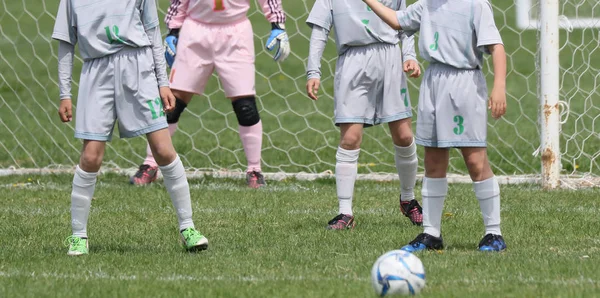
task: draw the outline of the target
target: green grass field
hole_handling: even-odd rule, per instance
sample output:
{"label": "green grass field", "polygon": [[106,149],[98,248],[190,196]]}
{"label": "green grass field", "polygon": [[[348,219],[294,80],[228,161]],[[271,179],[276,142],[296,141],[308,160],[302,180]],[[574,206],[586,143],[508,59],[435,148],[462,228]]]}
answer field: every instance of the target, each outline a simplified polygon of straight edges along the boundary
{"label": "green grass field", "polygon": [[[396,183],[358,182],[355,194],[356,230],[337,233],[323,229],[336,212],[335,186],[333,180],[269,182],[268,188],[249,192],[242,181],[206,178],[190,181],[197,227],[210,239],[210,250],[197,254],[184,253],[178,245],[176,217],[162,184],[139,188],[128,185],[126,177],[108,173],[100,176],[92,208],[89,229],[91,255],[80,258],[67,258],[63,241],[70,233],[69,197],[72,175],[61,175],[0,177],[0,246],[0,297],[374,297],[369,275],[375,258],[412,240],[422,229],[410,225],[398,210]],[[502,186],[503,232],[510,248],[502,254],[482,254],[475,250],[483,231],[478,204],[469,185],[452,184],[443,219],[446,251],[419,254],[426,268],[427,285],[422,297],[600,297],[599,189],[545,191],[536,185]],[[0,1],[0,169],[17,168],[72,167],[77,162],[81,143],[73,138],[74,124],[61,125],[56,114],[58,101],[56,44],[50,38],[58,1]],[[256,35],[257,87],[265,131],[262,169],[269,172],[319,172],[332,170],[339,132],[332,123],[333,107],[332,94],[335,46],[329,43],[323,63],[322,99],[313,103],[304,95],[305,69],[309,31],[304,23],[313,0],[284,1],[294,55],[278,66],[262,48],[271,27],[254,6],[251,15]],[[501,120],[488,122],[490,158],[496,174],[539,174],[540,158],[532,155],[539,145],[536,54],[537,32],[516,30],[514,1],[493,0],[496,20],[504,39],[508,55],[508,114]],[[596,81],[600,64],[597,30],[561,31],[561,100],[568,102],[569,116],[562,128],[563,173],[590,173],[600,176],[600,99]],[[237,132],[237,121],[215,78],[211,79],[205,95],[196,97],[183,117],[174,140],[187,168],[237,170],[245,167],[245,159]],[[391,142],[385,127],[367,129],[360,160],[359,172],[394,172]],[[106,155],[106,168],[137,166],[145,152],[145,139],[120,140],[116,137]],[[600,17],[593,0],[585,0],[579,5],[562,5],[564,14],[584,12],[586,17]],[[453,173],[466,173],[462,160],[454,151],[450,168]],[[419,80],[412,82],[410,93],[415,107]],[[161,8],[166,9],[168,0],[160,0]],[[81,64],[75,65],[76,81]]]}
{"label": "green grass field", "polygon": [[[0,169],[12,166],[28,168],[55,165],[71,166],[76,162],[81,143],[73,138],[73,124],[62,125],[56,115],[57,102],[56,43],[49,40],[58,1],[0,1],[0,140]],[[280,66],[273,62],[269,53],[262,49],[270,28],[261,13],[253,7],[251,16],[256,34],[255,45],[257,52],[257,86],[265,132],[263,157],[265,170],[271,172],[320,172],[332,169],[340,132],[333,126],[332,73],[335,66],[335,48],[333,42],[328,45],[323,62],[323,91],[321,100],[312,103],[304,94],[305,74],[309,29],[304,23],[313,0],[284,2],[289,17],[287,23],[294,54]],[[495,17],[506,44],[509,72],[507,84],[509,111],[504,119],[496,121],[490,119],[488,128],[491,160],[497,174],[534,174],[540,172],[540,159],[532,154],[539,145],[536,57],[537,34],[534,30],[524,31],[516,29],[516,6],[510,1],[494,1]],[[598,155],[600,148],[600,101],[596,80],[600,62],[596,30],[587,29],[561,33],[562,99],[569,103],[570,113],[562,131],[563,168],[565,173],[578,172],[600,174]],[[194,100],[180,124],[181,132],[174,137],[174,141],[188,168],[238,170],[244,167],[245,159],[237,132],[237,123],[230,104],[224,97],[217,80],[213,77],[205,94]],[[383,126],[367,130],[360,162],[362,172],[392,172],[394,162],[387,128]],[[132,167],[140,163],[146,145],[142,138],[131,140],[115,140],[106,155],[107,166]],[[566,15],[583,11],[596,13],[591,0],[586,0],[583,6],[563,5]],[[466,173],[458,154],[452,154],[451,172]],[[412,81],[410,92],[415,107],[418,95],[418,81]],[[160,0],[161,8],[166,9],[168,1]],[[80,64],[75,71],[77,80]]]}
{"label": "green grass field", "polygon": [[[128,185],[122,176],[106,175],[100,176],[89,222],[90,256],[76,258],[67,256],[63,241],[70,232],[69,196],[71,176],[0,177],[0,192],[11,194],[3,197],[0,206],[0,230],[2,235],[0,254],[0,297],[375,297],[370,282],[370,268],[377,257],[410,241],[422,229],[412,226],[398,210],[396,183],[358,182],[355,202],[356,230],[333,232],[324,230],[325,223],[333,216],[337,205],[333,181],[300,182],[296,181],[275,182],[263,190],[248,191],[241,181],[207,180],[191,180],[194,215],[197,227],[209,238],[210,248],[199,254],[185,253],[179,245],[175,213],[163,187],[159,184],[141,188]],[[419,254],[426,268],[427,284],[422,297],[598,297],[600,293],[600,241],[596,232],[600,229],[599,190],[561,191],[546,192],[535,186],[503,186],[503,229],[509,248],[502,254],[484,254],[475,250],[483,231],[478,204],[469,185],[456,184],[451,186],[443,221],[444,236],[447,247],[445,251]]]}

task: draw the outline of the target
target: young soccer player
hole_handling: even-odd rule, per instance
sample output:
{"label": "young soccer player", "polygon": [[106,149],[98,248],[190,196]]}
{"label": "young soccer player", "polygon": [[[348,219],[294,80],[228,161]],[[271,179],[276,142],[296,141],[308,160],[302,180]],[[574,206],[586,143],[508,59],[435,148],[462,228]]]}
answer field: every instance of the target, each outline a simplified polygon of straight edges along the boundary
{"label": "young soccer player", "polygon": [[[167,26],[170,30],[165,41],[167,62],[171,68],[171,87],[177,100],[174,111],[166,115],[171,135],[175,132],[180,116],[195,94],[202,94],[211,74],[216,70],[227,97],[231,100],[239,125],[239,133],[247,160],[246,176],[248,185],[253,189],[266,185],[261,170],[262,126],[255,98],[255,64],[254,43],[252,26],[246,15],[250,6],[250,0],[171,0],[171,5],[165,19]],[[271,23],[272,29],[266,45],[267,49],[271,51],[277,49],[274,60],[280,62],[286,59],[291,51],[287,35],[284,30],[285,14],[283,10],[281,0],[259,0],[266,17]],[[132,184],[148,184],[156,179],[158,171],[156,160],[148,146],[147,156],[137,172],[130,180]]]}
{"label": "young soccer player", "polygon": [[[335,26],[335,37],[338,54],[334,84],[334,115],[336,125],[340,126],[341,138],[337,151],[335,169],[337,194],[339,205],[339,214],[328,223],[327,229],[337,230],[353,228],[355,224],[352,206],[354,187],[357,174],[357,164],[364,127],[386,123],[389,127],[394,145],[396,166],[400,180],[400,209],[415,225],[422,225],[421,207],[415,198],[414,191],[417,168],[417,155],[411,127],[412,112],[404,72],[412,71],[411,77],[417,77],[421,74],[414,50],[414,38],[392,29],[384,23],[362,2],[351,0],[316,0],[307,21],[312,28],[307,75],[307,93],[310,98],[317,101],[317,93],[320,86],[320,62],[331,28]],[[382,0],[382,4],[393,10],[405,9],[405,0]],[[402,51],[399,47],[398,42],[402,42]]]}
{"label": "young soccer player", "polygon": [[[479,244],[479,249],[483,251],[501,251],[507,248],[500,229],[500,189],[489,163],[486,150],[487,120],[486,104],[495,119],[504,115],[506,108],[505,81],[506,77],[506,56],[501,37],[494,21],[492,8],[488,0],[420,0],[403,11],[394,11],[374,0],[364,0],[380,18],[392,27],[411,35],[420,31],[419,52],[430,63],[421,85],[419,99],[416,143],[425,147],[425,177],[423,183],[423,220],[424,232],[402,249],[412,252],[428,249],[442,249],[441,222],[443,205],[448,189],[446,175],[449,159],[449,148],[460,148],[474,186],[474,192],[479,202],[485,228],[485,235]],[[486,81],[482,71],[484,54],[492,54],[494,70],[494,85],[488,102]]]}
{"label": "young soccer player", "polygon": [[124,1],[120,0],[61,0],[52,37],[59,41],[60,118],[64,122],[71,122],[72,116],[71,89],[70,85],[75,43],[79,44],[80,54],[84,61],[80,81],[75,126],[75,137],[83,140],[83,150],[74,175],[71,198],[72,235],[66,241],[69,247],[68,255],[74,256],[88,254],[88,244],[87,223],[98,172],[101,166],[106,142],[111,140],[113,128],[118,119],[120,137],[133,137],[145,134],[164,176],[164,183],[173,203],[179,222],[179,229],[184,246],[189,250],[202,250],[207,248],[208,240],[194,228],[189,187],[182,163],[172,145],[163,109],[172,110],[175,99],[168,86],[164,55],[155,0]]}

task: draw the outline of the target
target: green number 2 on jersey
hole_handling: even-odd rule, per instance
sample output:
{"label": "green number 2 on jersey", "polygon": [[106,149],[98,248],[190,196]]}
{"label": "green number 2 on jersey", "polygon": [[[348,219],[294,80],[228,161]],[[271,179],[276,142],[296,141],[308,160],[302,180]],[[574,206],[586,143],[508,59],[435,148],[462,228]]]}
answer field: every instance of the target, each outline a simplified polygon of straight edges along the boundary
{"label": "green number 2 on jersey", "polygon": [[125,43],[119,36],[119,27],[115,25],[114,25],[111,30],[110,26],[107,26],[104,28],[107,36],[107,38],[110,44],[112,44],[116,42],[119,43]]}

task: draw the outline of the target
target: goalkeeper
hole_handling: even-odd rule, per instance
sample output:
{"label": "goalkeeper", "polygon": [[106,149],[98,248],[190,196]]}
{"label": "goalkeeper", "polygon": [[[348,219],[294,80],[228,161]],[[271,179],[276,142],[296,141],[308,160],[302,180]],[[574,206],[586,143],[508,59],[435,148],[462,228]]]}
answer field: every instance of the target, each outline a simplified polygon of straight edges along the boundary
{"label": "goalkeeper", "polygon": [[[167,26],[170,30],[165,41],[167,62],[171,68],[170,85],[177,100],[174,111],[166,115],[171,135],[175,132],[180,116],[195,94],[202,94],[207,83],[214,70],[218,75],[226,96],[230,99],[239,124],[239,132],[247,160],[246,176],[248,185],[254,189],[266,185],[261,170],[262,125],[255,99],[255,61],[253,30],[247,15],[251,0],[172,0],[165,19]],[[266,18],[271,22],[272,28],[270,36],[267,41],[266,48],[271,51],[276,50],[273,60],[280,62],[286,59],[291,51],[284,25],[285,19],[281,0],[259,0]],[[158,166],[148,146],[147,156],[135,175],[130,180],[132,184],[145,184],[153,182],[157,178]]]}
{"label": "goalkeeper", "polygon": [[[335,123],[341,128],[341,138],[336,157],[336,185],[340,213],[329,222],[327,228],[335,230],[354,228],[354,217],[352,207],[354,187],[357,174],[357,165],[364,127],[384,123],[388,124],[394,145],[396,166],[401,184],[400,207],[402,213],[410,219],[413,224],[421,225],[422,221],[421,207],[415,198],[414,192],[418,160],[411,125],[412,112],[407,87],[407,80],[403,72],[411,72],[411,77],[419,77],[420,71],[415,55],[414,38],[392,29],[371,12],[366,4],[356,1],[317,0],[310,13],[307,22],[312,28],[309,58],[307,72],[308,77],[307,90],[309,97],[316,101],[321,78],[320,62],[331,27],[335,27],[335,38],[339,56],[337,61],[334,85],[334,107]],[[383,4],[396,10],[405,9],[405,0],[382,0]],[[402,50],[397,44],[402,42]]]}

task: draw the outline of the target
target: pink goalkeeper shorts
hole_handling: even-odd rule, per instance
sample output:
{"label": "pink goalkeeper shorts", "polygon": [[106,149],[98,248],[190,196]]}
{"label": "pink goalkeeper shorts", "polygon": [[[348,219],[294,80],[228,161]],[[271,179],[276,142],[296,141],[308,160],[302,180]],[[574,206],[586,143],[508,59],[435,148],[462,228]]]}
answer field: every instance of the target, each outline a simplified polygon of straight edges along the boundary
{"label": "pink goalkeeper shorts", "polygon": [[255,94],[255,58],[253,32],[251,24],[248,19],[232,24],[207,24],[198,22],[188,18],[183,23],[178,41],[176,58],[170,73],[170,87],[174,90],[184,91],[202,95],[209,78],[215,70],[226,95],[229,98]]}

